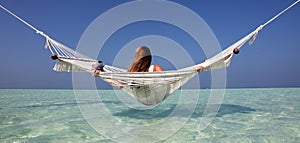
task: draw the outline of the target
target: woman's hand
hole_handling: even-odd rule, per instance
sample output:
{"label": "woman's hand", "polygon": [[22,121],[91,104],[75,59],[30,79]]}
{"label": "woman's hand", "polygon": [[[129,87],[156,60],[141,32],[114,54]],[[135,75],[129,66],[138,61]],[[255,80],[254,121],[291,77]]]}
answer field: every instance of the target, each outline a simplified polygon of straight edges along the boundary
{"label": "woman's hand", "polygon": [[197,71],[198,72],[200,72],[205,68],[201,66],[197,66],[193,69]]}
{"label": "woman's hand", "polygon": [[100,70],[94,70],[93,72],[93,76],[98,76],[100,72]]}

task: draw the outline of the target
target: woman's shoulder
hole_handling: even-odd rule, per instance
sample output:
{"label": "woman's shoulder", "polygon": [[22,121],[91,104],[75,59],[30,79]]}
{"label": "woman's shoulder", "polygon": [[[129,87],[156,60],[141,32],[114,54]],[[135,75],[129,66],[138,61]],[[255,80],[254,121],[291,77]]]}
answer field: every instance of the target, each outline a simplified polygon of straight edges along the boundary
{"label": "woman's shoulder", "polygon": [[153,64],[155,65],[151,65],[149,69],[149,72],[159,72],[163,71],[161,67],[157,64]]}

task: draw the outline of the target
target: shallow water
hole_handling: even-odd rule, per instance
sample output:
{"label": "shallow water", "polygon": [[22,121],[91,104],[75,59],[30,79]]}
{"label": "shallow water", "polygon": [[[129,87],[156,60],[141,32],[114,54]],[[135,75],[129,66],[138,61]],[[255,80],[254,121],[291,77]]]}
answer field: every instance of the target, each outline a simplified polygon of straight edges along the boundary
{"label": "shallow water", "polygon": [[[214,104],[206,105],[210,98],[211,90],[206,89],[178,91],[169,97],[162,104],[152,107],[143,109],[134,106],[133,99],[121,100],[123,96],[129,96],[121,91],[105,90],[98,91],[99,100],[89,100],[89,93],[94,91],[86,91],[77,93],[85,93],[86,100],[79,100],[72,90],[0,90],[0,142],[111,142],[115,141],[132,142],[152,142],[156,141],[164,143],[179,142],[248,142],[300,142],[300,88],[263,88],[259,89],[226,89],[224,98],[216,115],[207,113],[205,109],[209,109],[210,106],[215,108],[220,106]],[[188,108],[193,107],[193,103],[186,101],[182,104],[178,104],[179,100],[199,93],[199,98],[197,98],[195,107],[190,115]],[[213,118],[212,122],[206,123],[203,117],[208,117]],[[85,107],[93,107],[85,109],[91,109],[89,113],[84,111]],[[93,115],[92,119],[86,115]]]}

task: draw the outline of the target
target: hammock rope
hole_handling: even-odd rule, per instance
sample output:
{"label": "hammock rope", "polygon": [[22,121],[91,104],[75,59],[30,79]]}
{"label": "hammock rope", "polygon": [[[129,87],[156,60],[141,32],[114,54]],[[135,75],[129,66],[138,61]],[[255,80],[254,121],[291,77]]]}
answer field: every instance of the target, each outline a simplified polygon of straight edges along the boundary
{"label": "hammock rope", "polygon": [[270,23],[280,16],[295,5],[299,2],[300,2],[300,0],[298,0],[283,10],[272,18],[262,25],[261,26],[262,28]]}
{"label": "hammock rope", "polygon": [[[225,49],[216,55],[204,61],[203,63],[185,68],[172,71],[154,72],[127,72],[127,70],[121,69],[113,66],[105,65],[102,69],[106,72],[101,72],[96,76],[111,84],[111,85],[119,87],[141,103],[145,105],[153,105],[161,103],[166,98],[196,75],[199,73],[193,69],[197,66],[201,66],[205,68],[201,71],[209,71],[224,68],[230,65],[231,60],[233,56],[233,49],[240,49],[248,40],[250,45],[254,42],[260,30],[280,16],[299,2],[300,0],[298,0],[292,4],[288,7],[273,17],[265,23],[261,25],[247,35]],[[88,72],[92,73],[92,69],[100,62],[80,53],[52,39],[47,35],[13,13],[1,5],[0,6],[2,9],[32,29],[38,34],[46,38],[46,42],[45,47],[48,48],[52,55],[57,55],[57,62],[53,68],[55,71],[72,72]]]}
{"label": "hammock rope", "polygon": [[36,33],[36,34],[40,34],[42,36],[47,38],[49,36],[45,34],[44,33],[33,26],[18,16],[16,15],[12,12],[1,5],[0,4],[0,8],[1,8],[8,13],[19,20],[20,21],[26,25],[30,28],[34,30]]}
{"label": "hammock rope", "polygon": [[[40,30],[36,28],[30,24],[26,21],[21,18],[6,8],[0,4],[0,8],[1,8],[8,13],[26,25],[30,28],[34,30],[37,33],[35,34],[40,34],[42,36],[46,38],[50,37]],[[292,4],[273,17],[269,20],[260,26],[261,28],[261,29],[276,19],[284,13],[295,5],[299,2],[300,2],[300,0],[295,1],[293,4]]]}

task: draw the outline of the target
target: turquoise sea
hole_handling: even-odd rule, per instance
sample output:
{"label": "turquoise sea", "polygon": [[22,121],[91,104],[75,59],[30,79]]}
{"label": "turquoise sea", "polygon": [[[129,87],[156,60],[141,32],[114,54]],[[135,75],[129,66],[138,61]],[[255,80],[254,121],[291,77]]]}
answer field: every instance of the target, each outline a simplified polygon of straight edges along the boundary
{"label": "turquoise sea", "polygon": [[[78,99],[73,90],[26,90],[4,89],[0,90],[0,142],[28,142],[32,143],[37,142],[105,142],[144,142],[181,143],[190,142],[201,143],[218,142],[222,143],[226,142],[230,143],[235,142],[247,142],[296,143],[300,143],[300,88],[252,88],[248,89],[225,89],[224,98],[219,107],[216,115],[212,114],[206,114],[208,100],[210,100],[211,90],[207,89],[178,91],[176,92],[159,105],[149,108],[138,109],[130,106],[130,103],[124,103],[115,93],[123,91],[105,90],[96,91],[99,95],[99,100],[89,101],[89,92],[96,92],[94,91],[87,91],[76,93],[82,97],[86,96],[87,100]],[[185,113],[185,109],[179,109],[179,114],[174,114],[174,111],[180,98],[184,98],[195,94],[199,94],[199,98],[195,107],[191,115]],[[89,110],[85,111],[84,107],[90,107],[93,116],[86,119]],[[207,117],[214,120],[205,123]]]}

